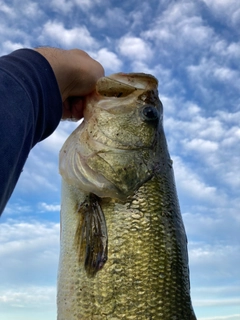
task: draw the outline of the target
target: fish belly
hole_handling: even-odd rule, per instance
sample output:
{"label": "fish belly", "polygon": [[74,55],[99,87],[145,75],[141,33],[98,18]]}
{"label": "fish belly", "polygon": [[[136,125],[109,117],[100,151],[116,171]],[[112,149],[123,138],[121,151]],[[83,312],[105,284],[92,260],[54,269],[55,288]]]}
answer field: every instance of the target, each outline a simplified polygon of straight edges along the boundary
{"label": "fish belly", "polygon": [[76,234],[79,223],[79,216],[78,207],[85,200],[85,195],[63,181],[62,190],[61,225],[61,243],[58,282],[58,320],[116,320],[121,319],[132,320],[196,320],[191,304],[188,266],[187,241],[176,194],[172,170],[170,169],[163,175],[157,175],[140,187],[138,191],[125,202],[108,198],[102,199],[100,203],[105,216],[108,233],[108,260],[102,270],[93,277],[88,277],[83,265],[79,261],[79,248],[76,242]]}

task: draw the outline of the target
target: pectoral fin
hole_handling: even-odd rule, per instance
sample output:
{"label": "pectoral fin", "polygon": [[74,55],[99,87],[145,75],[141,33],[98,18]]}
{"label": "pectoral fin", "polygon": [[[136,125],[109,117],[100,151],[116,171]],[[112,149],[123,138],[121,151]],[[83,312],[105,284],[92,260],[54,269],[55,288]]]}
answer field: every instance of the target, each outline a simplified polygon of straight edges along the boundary
{"label": "pectoral fin", "polygon": [[108,243],[107,228],[104,214],[101,208],[100,202],[100,198],[91,193],[84,202],[80,206],[78,212],[80,214],[80,218],[79,223],[76,234],[76,244],[79,248],[78,252],[79,254],[79,259],[80,263],[83,263],[87,274],[89,277],[93,277],[98,271],[102,269],[107,260],[108,248]]}

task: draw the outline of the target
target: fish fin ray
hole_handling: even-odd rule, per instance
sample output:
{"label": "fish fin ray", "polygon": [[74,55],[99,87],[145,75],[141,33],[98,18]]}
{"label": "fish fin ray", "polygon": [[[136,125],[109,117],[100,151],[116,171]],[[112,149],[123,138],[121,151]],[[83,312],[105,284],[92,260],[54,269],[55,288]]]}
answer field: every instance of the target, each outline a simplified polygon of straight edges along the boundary
{"label": "fish fin ray", "polygon": [[107,228],[104,213],[102,210],[100,203],[100,198],[93,194],[90,194],[86,199],[80,206],[78,211],[80,214],[80,218],[79,223],[76,234],[76,245],[78,246],[79,262],[84,264],[84,267],[88,276],[89,277],[93,277],[98,271],[102,269],[107,260],[108,248],[108,241]]}

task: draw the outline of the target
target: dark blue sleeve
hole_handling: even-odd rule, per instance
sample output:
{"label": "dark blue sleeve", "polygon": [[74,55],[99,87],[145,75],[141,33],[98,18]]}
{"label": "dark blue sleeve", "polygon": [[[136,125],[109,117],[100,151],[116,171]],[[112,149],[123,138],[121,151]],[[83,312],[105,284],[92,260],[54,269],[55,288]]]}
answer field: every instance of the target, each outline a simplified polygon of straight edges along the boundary
{"label": "dark blue sleeve", "polygon": [[62,102],[61,97],[56,79],[52,69],[48,62],[42,55],[35,51],[30,49],[21,49],[0,58],[0,216],[11,195],[19,177],[29,153],[35,144],[49,136],[56,128],[62,116]]}

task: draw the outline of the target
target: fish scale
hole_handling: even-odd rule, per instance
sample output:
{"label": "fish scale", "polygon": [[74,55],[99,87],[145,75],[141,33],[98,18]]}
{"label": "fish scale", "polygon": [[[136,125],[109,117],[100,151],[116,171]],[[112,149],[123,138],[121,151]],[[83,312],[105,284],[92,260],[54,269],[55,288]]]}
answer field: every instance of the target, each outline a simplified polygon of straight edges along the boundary
{"label": "fish scale", "polygon": [[[76,308],[76,316],[70,319],[94,320],[99,319],[132,319],[145,320],[156,319],[160,320],[173,319],[179,320],[190,319],[195,319],[192,314],[191,302],[189,295],[189,285],[184,274],[188,273],[188,268],[182,260],[182,247],[178,240],[182,235],[178,224],[182,224],[177,215],[171,215],[167,209],[165,193],[173,200],[176,196],[169,190],[174,190],[172,186],[166,187],[158,176],[143,185],[134,196],[135,199],[124,204],[111,199],[102,199],[101,204],[108,228],[109,248],[109,258],[103,272],[99,272],[94,278],[87,278],[84,269],[80,266],[76,256],[66,266],[67,274],[66,283],[73,288],[71,295],[72,303],[69,307],[72,313]],[[72,230],[72,240],[68,235],[68,240],[74,246],[74,234],[77,230]],[[66,185],[71,200],[73,193],[70,187]],[[59,309],[59,314],[64,315],[59,319],[65,319],[63,310]],[[172,202],[177,208],[171,208],[175,213],[179,204]],[[73,283],[71,284],[70,269],[73,273]],[[72,219],[78,219],[76,209]],[[76,281],[76,271],[79,275],[80,280]],[[61,227],[65,226],[64,216]],[[161,186],[168,190],[161,191]],[[69,216],[66,223],[70,221]],[[71,227],[74,225],[71,220]]]}

